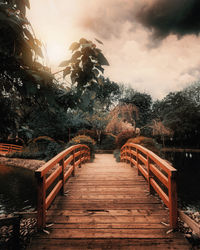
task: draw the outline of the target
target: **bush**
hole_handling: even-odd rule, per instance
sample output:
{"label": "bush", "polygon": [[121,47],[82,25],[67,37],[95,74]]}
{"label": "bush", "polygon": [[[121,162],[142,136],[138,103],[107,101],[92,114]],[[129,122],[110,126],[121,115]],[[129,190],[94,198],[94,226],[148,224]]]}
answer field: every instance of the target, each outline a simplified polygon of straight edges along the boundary
{"label": "bush", "polygon": [[162,156],[161,153],[161,148],[159,144],[152,138],[145,137],[141,136],[134,138],[130,138],[128,141],[129,143],[133,143],[138,144],[150,150],[156,154],[160,156]]}
{"label": "bush", "polygon": [[90,148],[91,158],[92,159],[94,159],[95,153],[95,146],[96,142],[90,137],[85,135],[80,135],[78,136],[77,136],[73,138],[68,142],[67,146],[69,147],[73,145],[81,144],[85,144],[86,145]]}
{"label": "bush", "polygon": [[117,162],[120,162],[120,149],[116,149],[116,151],[115,149],[113,153],[115,158]]}
{"label": "bush", "polygon": [[114,136],[114,135],[110,133],[107,133],[102,136],[104,138],[101,141],[100,149],[105,150],[112,150],[116,148],[116,136]]}
{"label": "bush", "polygon": [[61,142],[57,142],[51,138],[49,137],[43,136],[45,137],[39,137],[34,139],[30,141],[29,142],[28,146],[24,148],[22,152],[16,152],[8,155],[8,157],[15,158],[34,159],[43,160],[47,161],[54,157],[55,156],[63,150],[64,150],[66,145],[65,144]]}
{"label": "bush", "polygon": [[135,132],[134,131],[126,130],[128,131],[123,131],[119,134],[118,135],[116,138],[117,149],[118,148],[120,149],[127,141],[127,140],[135,136]]}
{"label": "bush", "polygon": [[83,130],[79,130],[77,133],[77,137],[79,135],[85,135],[91,137],[93,140],[97,141],[98,140],[98,136],[95,130],[81,129]]}

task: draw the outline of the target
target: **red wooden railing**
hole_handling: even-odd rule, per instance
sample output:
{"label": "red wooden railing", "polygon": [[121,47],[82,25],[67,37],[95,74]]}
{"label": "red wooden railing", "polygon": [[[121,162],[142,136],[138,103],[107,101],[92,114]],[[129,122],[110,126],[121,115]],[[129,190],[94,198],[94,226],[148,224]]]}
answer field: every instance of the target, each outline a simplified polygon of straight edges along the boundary
{"label": "red wooden railing", "polygon": [[49,207],[60,190],[62,195],[64,195],[64,187],[65,183],[71,175],[74,176],[75,174],[75,169],[78,165],[80,168],[82,164],[90,160],[90,150],[88,146],[81,144],[78,145],[72,146],[67,149],[63,151],[43,165],[42,167],[35,171],[35,175],[37,179],[38,194],[37,203],[37,223],[38,229],[44,228],[46,224],[46,211]]}
{"label": "red wooden railing", "polygon": [[21,152],[23,148],[23,147],[18,145],[8,144],[0,143],[0,154],[5,154],[5,155],[9,153],[17,152]]}
{"label": "red wooden railing", "polygon": [[177,207],[177,202],[176,179],[176,174],[177,170],[171,166],[168,162],[158,156],[151,151],[137,144],[127,143],[121,149],[121,160],[131,164],[132,165],[136,166],[138,170],[138,174],[142,174],[148,183],[150,193],[156,192],[160,197],[169,209],[170,219],[170,225],[173,229],[177,227],[177,220],[178,216]]}

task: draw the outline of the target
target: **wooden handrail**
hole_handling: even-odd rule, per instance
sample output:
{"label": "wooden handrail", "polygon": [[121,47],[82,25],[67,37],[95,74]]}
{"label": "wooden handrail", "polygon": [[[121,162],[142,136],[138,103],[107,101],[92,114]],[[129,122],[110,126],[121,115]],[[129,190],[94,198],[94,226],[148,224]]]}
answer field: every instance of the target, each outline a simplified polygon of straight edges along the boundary
{"label": "wooden handrail", "polygon": [[121,149],[121,160],[131,164],[132,165],[136,166],[138,170],[138,174],[142,174],[148,183],[150,193],[156,192],[166,205],[169,209],[170,219],[170,225],[173,229],[177,227],[177,220],[178,216],[177,207],[177,199],[176,180],[176,176],[177,170],[171,166],[168,162],[161,158],[151,151],[145,148],[140,145],[132,143],[126,143]]}
{"label": "wooden handrail", "polygon": [[64,187],[65,183],[71,175],[74,176],[75,174],[75,170],[76,166],[81,167],[81,164],[86,162],[90,160],[90,148],[84,144],[75,145],[70,147],[63,151],[47,162],[40,168],[34,172],[37,180],[38,193],[37,197],[37,226],[39,230],[45,227],[46,223],[46,211],[49,207],[60,190],[62,195],[64,195]]}
{"label": "wooden handrail", "polygon": [[23,147],[18,145],[8,144],[0,143],[0,153],[6,154],[16,152],[21,152],[23,148]]}

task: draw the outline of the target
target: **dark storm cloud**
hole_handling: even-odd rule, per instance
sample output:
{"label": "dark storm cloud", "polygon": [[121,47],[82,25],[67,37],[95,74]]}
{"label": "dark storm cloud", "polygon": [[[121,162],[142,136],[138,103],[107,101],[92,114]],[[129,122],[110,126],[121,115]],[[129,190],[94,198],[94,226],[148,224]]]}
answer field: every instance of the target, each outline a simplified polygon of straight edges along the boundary
{"label": "dark storm cloud", "polygon": [[154,37],[159,38],[164,38],[171,34],[175,34],[178,36],[183,36],[187,34],[193,34],[198,35],[200,31],[200,0],[155,0],[152,4],[148,5],[144,5],[140,8],[136,14],[136,20],[140,22],[144,26],[150,29],[152,29]]}
{"label": "dark storm cloud", "polygon": [[82,22],[83,26],[93,31],[103,38],[107,39],[112,36],[110,35],[119,36],[124,24],[128,22],[130,25],[130,32],[135,29],[135,25],[139,23],[150,30],[152,33],[153,38],[163,39],[172,33],[180,37],[189,34],[193,34],[198,35],[200,31],[200,0],[114,0],[102,0],[98,6],[97,2],[94,12],[84,15]]}

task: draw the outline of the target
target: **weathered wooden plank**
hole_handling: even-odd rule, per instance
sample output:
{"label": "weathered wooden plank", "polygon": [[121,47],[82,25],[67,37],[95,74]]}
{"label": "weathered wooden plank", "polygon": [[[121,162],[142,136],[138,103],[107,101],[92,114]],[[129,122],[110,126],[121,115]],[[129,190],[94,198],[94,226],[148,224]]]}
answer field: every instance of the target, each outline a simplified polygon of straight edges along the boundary
{"label": "weathered wooden plank", "polygon": [[[93,228],[100,229],[112,229],[110,228],[117,229],[157,229],[157,228],[164,229],[168,229],[170,228],[165,226],[161,223],[148,224],[142,223],[128,223],[130,224],[124,223],[94,223],[96,224],[92,223],[54,223],[51,227],[51,229],[91,229],[95,229]],[[50,222],[49,223],[50,225]]]}
{"label": "weathered wooden plank", "polygon": [[76,215],[89,215],[93,214],[98,215],[105,215],[116,216],[133,215],[131,216],[140,215],[157,215],[159,214],[166,215],[166,211],[162,209],[117,209],[119,210],[115,209],[111,210],[112,209],[94,209],[84,210],[72,209],[58,210],[50,209],[47,213],[48,216],[65,215],[65,216]]}
{"label": "weathered wooden plank", "polygon": [[67,195],[67,201],[70,200],[95,200],[115,200],[115,199],[119,200],[124,199],[122,200],[137,199],[141,199],[146,200],[146,198],[151,199],[151,198],[148,193],[141,193],[123,194],[119,194],[115,193],[109,194],[99,194],[97,193],[93,194],[89,193],[83,194],[74,194],[72,193]]}
{"label": "weathered wooden plank", "polygon": [[73,249],[79,250],[90,249],[94,250],[107,249],[112,249],[119,250],[117,249],[126,250],[150,250],[159,249],[166,250],[164,249],[173,250],[189,250],[188,244],[182,239],[154,239],[152,242],[152,239],[91,239],[85,238],[87,239],[75,239],[77,240],[69,239],[37,239],[33,242],[32,246],[27,249],[37,250],[41,249],[56,250],[61,250],[65,249],[69,250],[75,250]]}
{"label": "weathered wooden plank", "polygon": [[95,223],[93,224],[103,223],[107,224],[108,223],[128,223],[126,224],[133,223],[142,223],[142,222],[155,224],[156,223],[161,223],[162,221],[166,223],[168,222],[168,218],[165,217],[167,216],[159,215],[150,215],[152,216],[146,215],[124,216],[111,216],[107,215],[103,216],[99,215],[100,216],[92,215],[93,214],[86,216],[64,216],[62,215],[58,216],[58,215],[53,217],[51,216],[47,216],[47,220],[56,223],[78,223],[76,224],[85,223]]}
{"label": "weathered wooden plank", "polygon": [[178,211],[178,212],[181,219],[193,230],[195,234],[197,234],[200,238],[200,225],[197,223],[187,215],[181,210]]}
{"label": "weathered wooden plank", "polygon": [[45,234],[40,235],[40,238],[61,238],[59,239],[68,238],[112,238],[131,238],[146,239],[144,238],[152,239],[156,238],[167,239],[173,239],[174,237],[178,237],[176,233],[171,233],[167,234],[168,229],[111,229],[103,229],[100,228],[96,229],[83,229],[85,230],[79,229],[53,229],[52,232],[49,228],[50,234]]}
{"label": "weathered wooden plank", "polygon": [[102,202],[94,203],[89,202],[87,203],[56,203],[51,205],[51,209],[117,209],[115,210],[122,209],[145,209],[143,208],[150,209],[164,209],[163,205],[161,204],[153,204],[147,203],[144,207],[144,203],[127,203],[118,204],[116,207],[116,204],[110,203],[108,205],[108,201],[107,201],[103,203]]}
{"label": "weathered wooden plank", "polygon": [[[102,203],[100,202],[107,204],[142,204],[149,204],[147,203],[155,204],[159,204],[161,203],[160,200],[154,199],[150,198],[152,197],[146,196],[148,197],[143,197],[143,199],[139,198],[129,199],[114,199],[112,200],[108,198],[109,199],[75,199],[71,199],[68,197],[66,197],[65,201],[64,199],[62,203],[71,204],[82,204],[89,203],[93,204]],[[59,204],[59,201],[56,203]]]}

